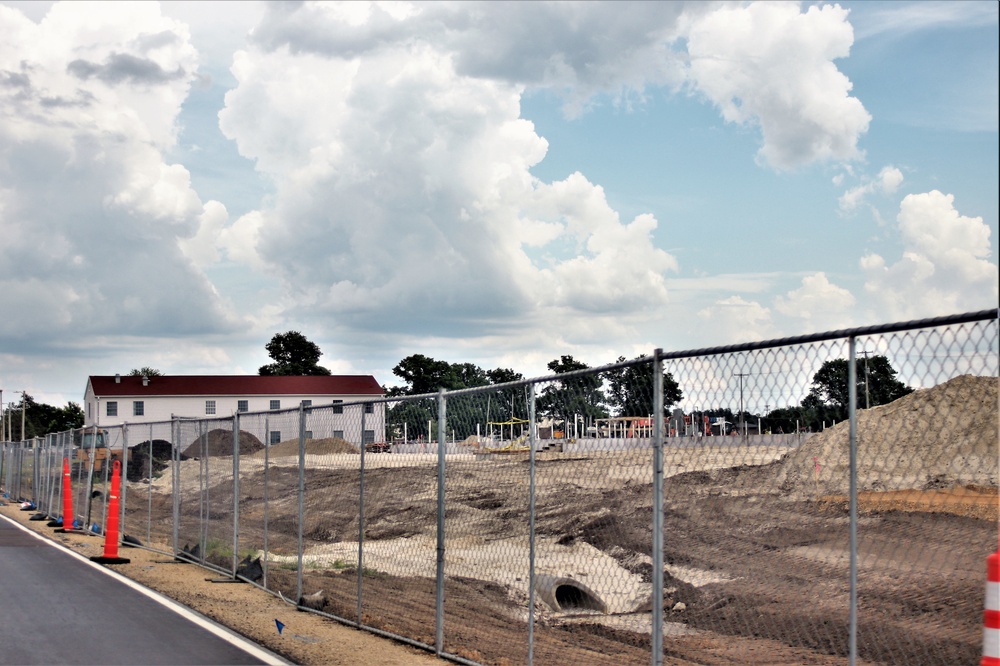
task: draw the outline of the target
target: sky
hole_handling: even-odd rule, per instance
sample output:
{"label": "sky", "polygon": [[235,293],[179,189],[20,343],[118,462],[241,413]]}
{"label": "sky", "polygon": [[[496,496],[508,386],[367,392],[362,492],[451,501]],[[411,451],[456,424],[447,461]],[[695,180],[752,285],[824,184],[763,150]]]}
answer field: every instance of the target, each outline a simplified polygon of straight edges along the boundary
{"label": "sky", "polygon": [[568,354],[593,367],[661,349],[675,351],[994,308],[998,306],[998,4],[994,2],[692,3],[508,3],[0,2],[0,388],[7,403],[21,390],[48,404],[81,403],[87,378],[149,366],[168,374],[257,374],[272,335],[296,329],[321,347],[321,364],[336,374],[372,374],[383,385],[399,384],[391,369],[410,354],[542,376],[548,362]]}

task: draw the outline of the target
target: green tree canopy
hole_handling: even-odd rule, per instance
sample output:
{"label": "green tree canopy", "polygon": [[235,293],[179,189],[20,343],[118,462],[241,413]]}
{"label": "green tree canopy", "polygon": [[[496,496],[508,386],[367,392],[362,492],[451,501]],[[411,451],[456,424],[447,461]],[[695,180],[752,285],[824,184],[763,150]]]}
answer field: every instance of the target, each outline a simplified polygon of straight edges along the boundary
{"label": "green tree canopy", "polygon": [[[538,413],[554,419],[568,420],[578,414],[587,418],[604,418],[608,416],[606,405],[607,399],[602,390],[603,380],[601,376],[595,373],[561,380],[546,385],[537,399],[536,406]],[[568,354],[547,363],[547,368],[557,374],[562,374],[589,369],[588,365],[575,359]]]}
{"label": "green tree canopy", "polygon": [[[10,418],[12,440],[17,441],[43,436],[47,434],[82,427],[84,422],[84,413],[78,403],[70,402],[64,407],[58,407],[44,403],[38,403],[30,394],[24,393],[20,402],[8,405],[5,410],[5,418]],[[24,416],[24,432],[21,431],[22,409]]]}
{"label": "green tree canopy", "polygon": [[[605,372],[605,376],[608,382],[608,403],[614,410],[616,416],[646,416],[652,412],[653,398],[653,364],[649,362],[624,367]],[[663,390],[664,414],[669,413],[671,407],[682,400],[683,395],[679,386],[670,373],[664,372],[662,376]],[[621,356],[616,361],[620,363],[626,361],[625,357]],[[644,354],[637,359],[646,358]]]}
{"label": "green tree canopy", "polygon": [[289,331],[283,334],[275,334],[265,347],[270,357],[274,362],[260,367],[259,375],[268,376],[331,375],[330,370],[317,364],[322,353],[318,345],[308,340],[304,335],[297,331]]}
{"label": "green tree canopy", "polygon": [[387,390],[387,395],[417,395],[435,393],[440,389],[452,390],[485,386],[521,380],[524,376],[510,369],[500,368],[485,371],[477,365],[470,363],[451,363],[419,354],[414,354],[403,359],[391,371],[407,384],[402,387],[393,387]]}
{"label": "green tree canopy", "polygon": [[132,369],[127,376],[138,377],[155,377],[162,376],[162,372],[157,369],[147,366],[143,366],[142,368]]}
{"label": "green tree canopy", "polygon": [[[387,397],[414,396],[436,393],[440,389],[450,390],[481,387],[521,380],[524,376],[510,369],[500,368],[485,371],[473,363],[451,363],[415,353],[403,359],[393,369],[393,373],[405,382],[404,386],[386,388]],[[449,430],[461,438],[476,433],[476,424],[482,426],[498,414],[504,414],[516,408],[526,413],[525,409],[517,399],[517,389],[497,389],[497,392],[484,392],[452,399],[447,414]],[[437,405],[433,399],[416,401],[402,401],[389,408],[386,422],[400,435],[405,430],[408,436],[436,436]],[[432,430],[428,434],[428,421]]]}
{"label": "green tree canopy", "polygon": [[[824,418],[846,419],[848,415],[849,391],[848,375],[849,365],[847,359],[836,359],[825,362],[815,374],[809,393],[801,404],[805,410],[812,410]],[[912,392],[914,390],[896,379],[897,373],[885,355],[878,355],[863,359],[858,359],[856,368],[857,390],[857,404],[861,409],[867,405],[872,407],[889,403]]]}

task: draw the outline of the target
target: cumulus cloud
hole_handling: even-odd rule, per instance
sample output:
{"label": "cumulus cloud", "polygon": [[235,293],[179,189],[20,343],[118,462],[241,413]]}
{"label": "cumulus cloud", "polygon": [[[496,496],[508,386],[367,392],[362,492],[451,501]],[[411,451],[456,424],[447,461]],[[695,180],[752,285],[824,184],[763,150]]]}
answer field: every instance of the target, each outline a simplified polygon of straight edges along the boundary
{"label": "cumulus cloud", "polygon": [[36,344],[68,334],[79,345],[90,336],[225,331],[232,325],[208,281],[183,254],[177,241],[194,236],[208,212],[192,188],[186,168],[165,162],[162,154],[174,144],[177,132],[176,119],[197,66],[197,54],[188,39],[186,27],[161,15],[153,3],[98,4],[56,3],[39,24],[17,11],[0,5],[0,73],[0,171],[3,175],[0,203],[0,309],[32,313],[30,317],[5,319],[0,335]]}
{"label": "cumulus cloud", "polygon": [[569,115],[579,114],[591,96],[600,93],[616,95],[640,94],[646,85],[679,84],[684,78],[681,58],[671,47],[682,34],[684,16],[708,11],[701,3],[632,3],[626,13],[612,3],[387,3],[355,2],[338,5],[311,3],[294,7],[275,2],[268,16],[254,32],[255,43],[270,51],[285,49],[347,59],[363,59],[391,44],[422,42],[450,55],[459,76],[500,81],[513,85],[552,89],[566,96]]}
{"label": "cumulus cloud", "polygon": [[831,283],[823,271],[803,277],[800,287],[775,298],[774,307],[780,313],[803,321],[812,332],[845,327],[850,324],[851,314],[856,301],[850,291]]}
{"label": "cumulus cloud", "polygon": [[698,317],[710,325],[720,344],[766,339],[774,335],[775,330],[772,324],[771,310],[755,301],[749,301],[739,296],[731,296],[716,301],[711,305],[697,312]]}
{"label": "cumulus cloud", "polygon": [[[541,182],[529,172],[544,156],[548,145],[520,115],[521,86],[500,79],[471,76],[458,70],[455,56],[421,40],[375,40],[359,50],[332,43],[327,49],[307,35],[294,42],[311,46],[296,53],[264,35],[258,38],[269,48],[252,47],[238,55],[232,68],[239,85],[227,95],[220,126],[276,185],[274,209],[264,210],[228,235],[230,254],[262,262],[285,281],[290,312],[325,312],[358,327],[413,331],[445,319],[457,335],[484,332],[505,318],[529,320],[537,309],[557,308],[567,317],[626,315],[666,300],[664,273],[677,268],[675,259],[652,244],[657,221],[648,214],[623,223],[608,204],[602,189],[579,172],[553,184]],[[368,18],[402,32],[397,18],[371,10],[305,6],[309,24],[357,26]],[[272,24],[271,31],[286,35],[302,21],[288,7],[274,11],[289,17],[290,25]]]}
{"label": "cumulus cloud", "polygon": [[849,94],[853,85],[832,61],[848,56],[854,33],[847,19],[848,12],[837,5],[811,6],[803,13],[797,3],[757,3],[746,5],[725,6],[694,19],[687,36],[692,85],[720,108],[726,121],[759,127],[764,138],[758,159],[778,169],[791,169],[819,160],[855,160],[863,156],[857,141],[867,131],[871,117],[859,100]]}
{"label": "cumulus cloud", "polygon": [[878,254],[871,253],[862,258],[861,265],[866,277],[865,290],[881,310],[895,319],[941,315],[996,306],[998,296],[998,265],[990,261],[991,251],[990,230],[981,217],[967,217],[960,214],[954,206],[954,196],[934,190],[926,193],[909,195],[903,199],[897,219],[903,251],[899,260],[891,264]]}
{"label": "cumulus cloud", "polygon": [[793,168],[820,160],[852,160],[861,156],[856,142],[867,130],[870,117],[858,99],[850,96],[851,83],[832,62],[848,55],[854,36],[845,11],[838,6],[810,7],[803,13],[798,3],[758,3],[736,6],[697,2],[633,2],[626,13],[613,3],[352,3],[344,5],[274,3],[253,35],[256,45],[271,53],[313,54],[360,63],[393,44],[424,44],[449,57],[458,76],[498,81],[526,89],[547,89],[564,96],[567,115],[579,115],[600,96],[630,103],[641,100],[650,86],[692,86],[719,107],[727,121],[759,126],[764,137],[759,159],[779,169]]}
{"label": "cumulus cloud", "polygon": [[838,199],[839,207],[842,212],[852,212],[864,203],[867,197],[873,193],[885,195],[895,194],[904,179],[903,172],[896,167],[889,165],[882,168],[877,176],[845,191],[843,195]]}
{"label": "cumulus cloud", "polygon": [[274,201],[215,236],[228,257],[263,267],[283,280],[288,314],[327,313],[357,329],[413,330],[446,320],[458,336],[480,333],[506,319],[529,321],[535,313],[558,311],[561,321],[598,317],[618,323],[668,302],[666,276],[679,269],[676,259],[653,242],[660,222],[647,213],[625,221],[608,204],[602,188],[578,172],[556,182],[541,182],[529,171],[546,155],[547,143],[520,114],[520,99],[527,90],[545,88],[564,96],[570,113],[579,112],[598,95],[642,95],[647,85],[694,86],[720,107],[728,120],[762,127],[761,159],[781,169],[821,160],[858,158],[857,142],[870,118],[832,61],[847,55],[853,36],[843,10],[813,7],[802,13],[798,5],[737,8],[696,3],[639,3],[626,12],[610,3],[275,4],[232,63],[237,86],[228,93],[219,126],[274,184]]}

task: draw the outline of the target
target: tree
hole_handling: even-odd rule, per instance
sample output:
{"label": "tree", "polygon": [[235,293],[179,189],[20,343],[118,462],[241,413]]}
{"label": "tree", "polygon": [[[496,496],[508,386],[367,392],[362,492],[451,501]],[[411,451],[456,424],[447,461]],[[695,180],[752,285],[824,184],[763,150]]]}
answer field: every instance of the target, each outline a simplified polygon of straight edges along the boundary
{"label": "tree", "polygon": [[274,362],[260,367],[259,375],[268,376],[331,375],[330,370],[318,365],[318,361],[322,353],[317,345],[309,340],[298,331],[289,331],[283,334],[275,334],[265,347],[270,357]]}
{"label": "tree", "polygon": [[[44,403],[38,403],[30,394],[24,393],[20,402],[7,406],[5,417],[10,419],[13,440],[17,441],[43,436],[47,434],[82,427],[84,420],[84,412],[77,403],[70,402],[64,407],[58,407]],[[21,432],[21,414],[24,410],[24,433]]]}
{"label": "tree", "polygon": [[[652,379],[653,363],[642,363],[608,371],[604,374],[609,384],[608,402],[615,411],[616,416],[643,416],[651,414],[653,402],[653,383]],[[670,373],[664,372],[662,376],[664,414],[668,414],[672,406],[682,400],[682,391]],[[626,360],[622,355],[616,361],[620,363]],[[646,358],[644,354],[637,359]]]}
{"label": "tree", "polygon": [[[524,376],[509,369],[500,368],[486,371],[472,363],[451,363],[415,353],[403,359],[393,369],[393,373],[405,382],[405,386],[390,387],[386,391],[387,397],[424,395],[436,393],[440,389],[451,390],[480,387],[521,380]],[[447,415],[449,431],[461,437],[476,433],[476,425],[488,422],[497,413],[498,405],[506,405],[505,414],[521,404],[516,400],[515,389],[504,389],[495,393],[483,392],[452,399]],[[404,425],[408,436],[433,435],[437,417],[437,406],[435,400],[401,401],[388,409],[387,424],[401,433]],[[431,433],[426,432],[429,420],[431,424]]]}
{"label": "tree", "polygon": [[[814,375],[810,391],[802,403],[802,408],[813,412],[812,416],[826,420],[843,420],[848,418],[849,394],[848,387],[849,364],[847,359],[836,359],[825,362]],[[896,379],[897,372],[884,354],[857,361],[856,375],[857,383],[857,403],[859,407],[876,406],[889,403],[912,392],[912,389]]]}
{"label": "tree", "polygon": [[137,369],[132,369],[127,376],[138,377],[157,377],[162,376],[162,373],[157,369],[147,366]]}
{"label": "tree", "polygon": [[[548,384],[537,399],[536,408],[539,413],[554,419],[567,421],[578,414],[588,418],[604,418],[609,415],[605,406],[606,398],[602,390],[603,380],[599,374],[594,373],[565,379]],[[547,364],[548,369],[557,374],[563,374],[586,369],[591,367],[567,354]]]}

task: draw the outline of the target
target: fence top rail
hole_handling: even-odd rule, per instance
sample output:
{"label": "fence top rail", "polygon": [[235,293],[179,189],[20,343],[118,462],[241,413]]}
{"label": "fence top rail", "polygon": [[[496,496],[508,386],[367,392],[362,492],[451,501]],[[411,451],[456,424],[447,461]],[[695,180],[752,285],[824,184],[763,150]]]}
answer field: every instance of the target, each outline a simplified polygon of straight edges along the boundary
{"label": "fence top rail", "polygon": [[1000,308],[901,322],[860,327],[753,342],[682,351],[661,353],[660,358],[665,360],[708,356],[758,350],[856,337],[874,335],[991,320],[997,320],[1000,315]]}
{"label": "fence top rail", "polygon": [[[1000,319],[1000,308],[893,323],[865,326],[761,341],[672,352],[654,351],[652,356],[643,356],[597,367],[491,385],[416,395],[388,396],[340,403],[336,406],[342,408],[367,404],[394,403],[433,399],[446,395],[450,397],[521,387],[545,381],[560,381],[651,362],[656,359],[671,360],[727,354],[850,338]],[[243,412],[237,415],[241,418],[257,416],[296,413],[302,409],[306,411],[320,410],[334,405],[314,405],[306,407],[301,405],[291,408],[253,412]],[[170,426],[179,421],[205,421],[197,417],[176,417],[168,421],[116,425],[112,428],[151,428],[157,426]],[[30,440],[19,442],[3,442],[4,446],[10,445],[23,449]],[[235,417],[215,417],[208,420],[234,423]],[[81,427],[67,432],[86,429]]]}
{"label": "fence top rail", "polygon": [[[673,352],[654,351],[654,355],[663,360],[671,360],[727,354],[864,336],[999,319],[1000,308],[991,309],[917,320],[860,327],[753,342]],[[546,381],[563,381],[576,377],[587,376],[653,361],[655,356],[645,356],[596,367],[486,386],[443,391],[445,395],[452,397],[488,391],[514,388]],[[387,397],[371,402],[387,402],[437,398],[439,392],[408,396]]]}

